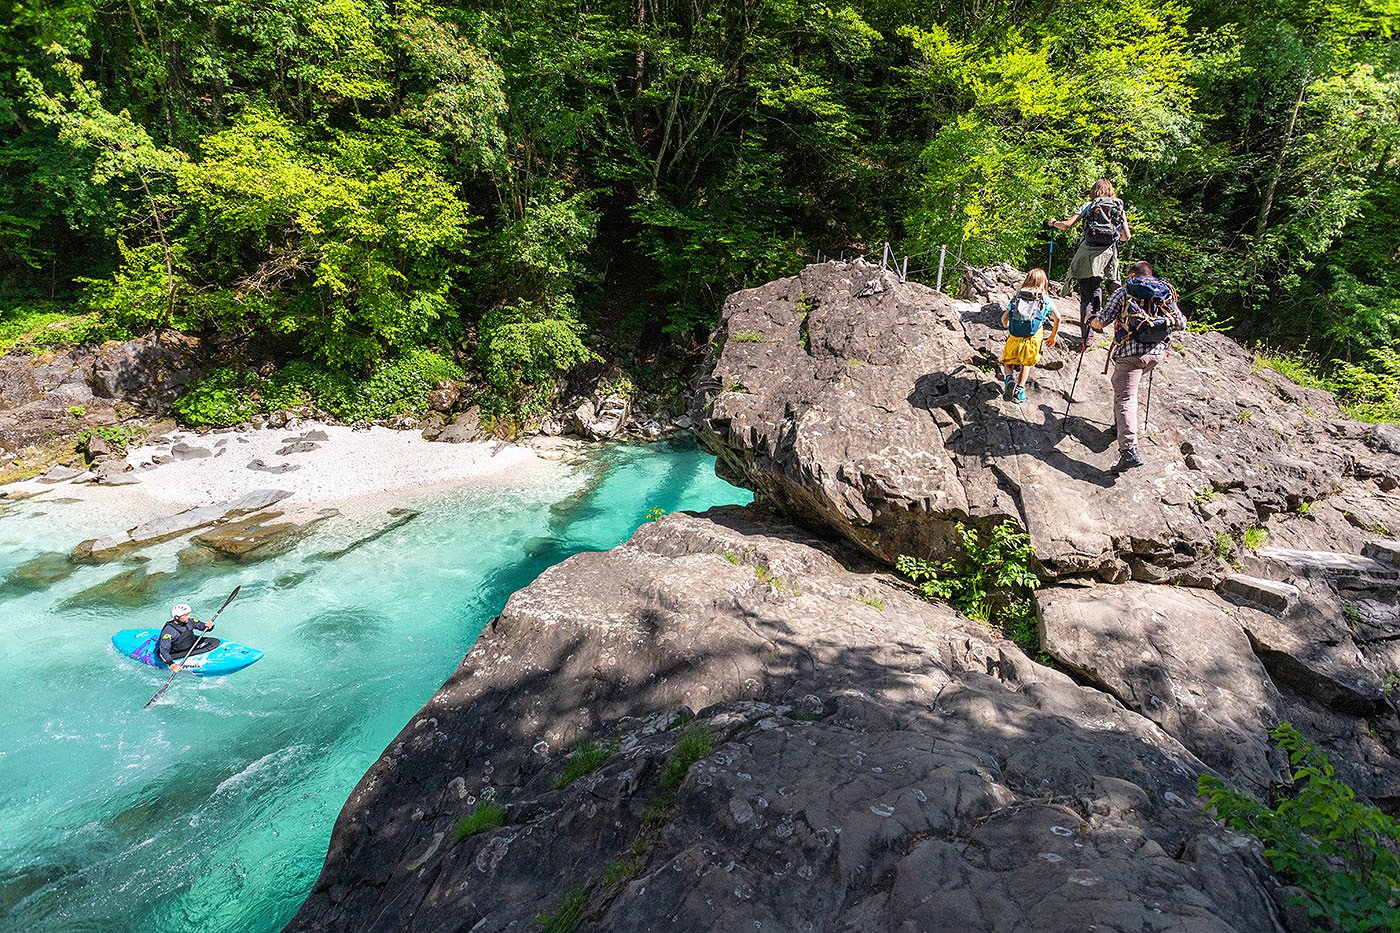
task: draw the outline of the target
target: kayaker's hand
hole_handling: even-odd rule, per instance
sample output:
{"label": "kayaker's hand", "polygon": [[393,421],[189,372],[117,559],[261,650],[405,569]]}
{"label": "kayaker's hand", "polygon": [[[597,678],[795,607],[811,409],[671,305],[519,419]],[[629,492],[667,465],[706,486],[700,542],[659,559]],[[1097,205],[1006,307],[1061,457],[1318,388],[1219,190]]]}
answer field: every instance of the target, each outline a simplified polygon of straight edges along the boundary
{"label": "kayaker's hand", "polygon": [[182,665],[177,662],[170,665],[172,672],[178,673],[182,669]]}

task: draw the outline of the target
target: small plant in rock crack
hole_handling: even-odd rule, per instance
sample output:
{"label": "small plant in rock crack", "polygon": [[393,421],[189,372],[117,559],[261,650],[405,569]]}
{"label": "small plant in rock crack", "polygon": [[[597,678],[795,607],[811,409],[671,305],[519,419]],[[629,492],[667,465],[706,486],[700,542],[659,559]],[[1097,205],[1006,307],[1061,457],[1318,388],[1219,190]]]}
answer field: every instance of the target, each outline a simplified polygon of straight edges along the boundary
{"label": "small plant in rock crack", "polygon": [[1233,557],[1235,549],[1235,544],[1229,535],[1224,532],[1218,532],[1215,537],[1213,548],[1215,554],[1220,560],[1228,561]]}
{"label": "small plant in rock crack", "polygon": [[1269,538],[1269,533],[1267,529],[1260,527],[1250,527],[1245,532],[1243,540],[1244,547],[1250,550],[1256,550],[1266,544]]}
{"label": "small plant in rock crack", "polygon": [[896,560],[896,568],[918,586],[925,596],[946,601],[969,617],[990,624],[1033,656],[1039,652],[1034,593],[1041,581],[1032,568],[1035,551],[1028,534],[1012,521],[1006,519],[986,533],[957,522],[955,529],[961,540],[962,552],[939,563],[903,554]]}
{"label": "small plant in rock crack", "polygon": [[615,745],[597,743],[586,739],[579,742],[572,751],[563,771],[550,785],[555,789],[565,788],[574,781],[598,768],[616,753],[617,749]]}
{"label": "small plant in rock crack", "polygon": [[1194,502],[1199,505],[1204,505],[1216,500],[1218,497],[1218,492],[1212,487],[1207,486],[1197,491],[1193,497]]}
{"label": "small plant in rock crack", "polygon": [[660,507],[652,507],[647,509],[646,514],[646,520],[654,522],[660,521],[667,513],[665,509]]}
{"label": "small plant in rock crack", "polygon": [[581,924],[587,901],[587,889],[582,886],[574,886],[568,890],[558,908],[552,913],[537,914],[535,919],[543,933],[573,933]]}
{"label": "small plant in rock crack", "polygon": [[694,723],[681,734],[661,776],[661,792],[651,801],[642,817],[644,826],[653,827],[666,823],[674,816],[677,793],[693,764],[713,753],[713,738],[705,727]]}
{"label": "small plant in rock crack", "polygon": [[1292,726],[1285,722],[1270,732],[1280,748],[1289,756],[1294,785],[1285,793],[1275,795],[1267,807],[1212,776],[1199,777],[1197,787],[1218,820],[1233,829],[1255,835],[1264,845],[1263,854],[1275,870],[1306,893],[1301,900],[1318,929],[1349,931],[1400,930],[1400,823],[1376,807],[1356,801],[1354,790],[1337,779],[1327,756],[1310,743]]}
{"label": "small plant in rock crack", "polygon": [[730,337],[731,341],[738,342],[750,342],[755,343],[762,342],[764,338],[760,333],[749,331],[736,331]]}
{"label": "small plant in rock crack", "polygon": [[482,802],[460,820],[454,829],[453,834],[454,839],[459,840],[500,827],[504,821],[504,811],[502,807],[489,802]]}

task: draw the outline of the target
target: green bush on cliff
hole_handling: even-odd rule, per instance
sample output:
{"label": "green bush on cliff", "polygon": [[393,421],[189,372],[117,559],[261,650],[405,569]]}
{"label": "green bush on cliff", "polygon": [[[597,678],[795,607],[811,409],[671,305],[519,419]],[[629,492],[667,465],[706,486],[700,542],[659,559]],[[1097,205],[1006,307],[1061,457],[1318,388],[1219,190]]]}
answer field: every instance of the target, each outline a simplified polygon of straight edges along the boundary
{"label": "green bush on cliff", "polygon": [[1289,757],[1295,783],[1290,793],[1278,796],[1267,806],[1231,788],[1217,777],[1200,776],[1197,788],[1219,821],[1236,830],[1254,835],[1265,845],[1264,855],[1275,870],[1306,892],[1305,907],[1320,929],[1359,931],[1400,929],[1400,823],[1377,808],[1357,801],[1353,790],[1337,779],[1328,758],[1289,724],[1284,722],[1270,733]]}
{"label": "green bush on cliff", "polygon": [[924,596],[945,601],[969,617],[992,625],[1033,656],[1040,650],[1035,611],[1034,592],[1041,584],[1032,567],[1035,551],[1028,534],[1010,520],[1005,520],[985,533],[959,522],[954,526],[962,546],[962,553],[948,557],[941,563],[902,554],[896,561],[896,568],[918,586]]}
{"label": "green bush on cliff", "polygon": [[298,359],[265,377],[253,372],[224,368],[215,370],[188,390],[175,404],[176,412],[185,423],[196,426],[230,426],[245,422],[253,416],[302,406],[320,410],[343,422],[378,419],[400,414],[422,413],[426,407],[428,396],[438,382],[462,379],[464,374],[460,366],[438,353],[423,349],[408,352],[381,365],[363,379]]}

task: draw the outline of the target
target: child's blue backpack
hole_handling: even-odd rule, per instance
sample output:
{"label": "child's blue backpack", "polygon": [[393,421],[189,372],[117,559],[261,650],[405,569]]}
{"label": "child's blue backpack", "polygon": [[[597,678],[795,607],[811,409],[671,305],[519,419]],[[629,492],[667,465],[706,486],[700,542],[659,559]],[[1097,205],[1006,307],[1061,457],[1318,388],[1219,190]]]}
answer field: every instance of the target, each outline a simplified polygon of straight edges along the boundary
{"label": "child's blue backpack", "polygon": [[1008,304],[1009,317],[1008,328],[1012,336],[1024,338],[1031,337],[1038,333],[1050,314],[1051,308],[1050,302],[1037,292],[1022,289]]}

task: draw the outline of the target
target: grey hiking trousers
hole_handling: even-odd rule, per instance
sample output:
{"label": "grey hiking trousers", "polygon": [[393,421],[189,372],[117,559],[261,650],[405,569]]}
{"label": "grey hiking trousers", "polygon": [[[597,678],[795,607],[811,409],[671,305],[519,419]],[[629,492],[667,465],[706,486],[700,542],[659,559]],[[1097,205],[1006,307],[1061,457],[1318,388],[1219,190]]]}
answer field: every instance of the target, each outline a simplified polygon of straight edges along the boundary
{"label": "grey hiking trousers", "polygon": [[1118,447],[1122,451],[1136,448],[1138,439],[1138,395],[1141,382],[1164,358],[1160,355],[1125,356],[1115,362],[1111,378],[1114,395],[1114,408]]}

